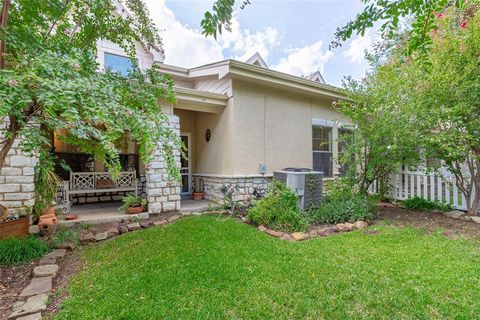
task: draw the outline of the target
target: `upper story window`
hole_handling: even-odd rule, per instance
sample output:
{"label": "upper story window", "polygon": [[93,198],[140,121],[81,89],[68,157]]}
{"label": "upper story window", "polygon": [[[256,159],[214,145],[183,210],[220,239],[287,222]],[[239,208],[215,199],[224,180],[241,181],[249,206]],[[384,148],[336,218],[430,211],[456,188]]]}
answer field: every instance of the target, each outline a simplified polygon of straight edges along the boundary
{"label": "upper story window", "polygon": [[107,69],[109,70],[120,73],[121,75],[126,76],[132,71],[134,67],[129,57],[108,53],[104,52],[104,64],[106,71]]}

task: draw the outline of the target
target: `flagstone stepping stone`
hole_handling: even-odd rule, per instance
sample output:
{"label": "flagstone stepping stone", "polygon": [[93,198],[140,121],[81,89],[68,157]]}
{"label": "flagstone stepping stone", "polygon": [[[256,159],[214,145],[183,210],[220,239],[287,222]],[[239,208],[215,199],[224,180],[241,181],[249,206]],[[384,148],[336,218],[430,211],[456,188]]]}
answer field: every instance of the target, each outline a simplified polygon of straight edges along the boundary
{"label": "flagstone stepping stone", "polygon": [[39,265],[47,265],[56,264],[56,259],[54,258],[47,258],[46,257],[42,258],[39,262]]}
{"label": "flagstone stepping stone", "polygon": [[[39,313],[47,308],[47,304],[48,296],[47,294],[38,294],[40,295],[35,295],[28,298],[26,302],[20,307],[13,312],[7,319],[19,319],[20,317],[24,317],[29,315],[33,315]],[[29,319],[35,319],[34,317]]]}
{"label": "flagstone stepping stone", "polygon": [[50,276],[54,277],[57,274],[58,270],[58,265],[54,264],[50,264],[52,265],[43,265],[35,267],[33,271],[34,275],[34,277],[46,277]]}
{"label": "flagstone stepping stone", "polygon": [[95,241],[103,241],[107,239],[107,232],[102,232],[95,234],[94,239],[95,237]]}
{"label": "flagstone stepping stone", "polygon": [[466,215],[466,212],[465,212],[458,210],[454,210],[449,212],[444,212],[443,215],[454,219],[458,219]]}
{"label": "flagstone stepping stone", "polygon": [[42,318],[40,311],[39,313],[37,313],[26,316],[18,318],[16,319],[19,320],[41,320]]}
{"label": "flagstone stepping stone", "polygon": [[33,278],[31,282],[21,293],[19,297],[28,297],[44,293],[49,293],[52,289],[52,277],[43,277],[39,278]]}
{"label": "flagstone stepping stone", "polygon": [[66,254],[66,249],[56,249],[45,256],[45,258],[56,258],[54,259],[63,258]]}
{"label": "flagstone stepping stone", "polygon": [[140,224],[138,223],[131,223],[127,225],[127,227],[129,231],[133,231],[140,230],[141,228]]}
{"label": "flagstone stepping stone", "polygon": [[263,232],[264,232],[268,229],[263,225],[260,225],[259,227],[258,225],[258,229]]}

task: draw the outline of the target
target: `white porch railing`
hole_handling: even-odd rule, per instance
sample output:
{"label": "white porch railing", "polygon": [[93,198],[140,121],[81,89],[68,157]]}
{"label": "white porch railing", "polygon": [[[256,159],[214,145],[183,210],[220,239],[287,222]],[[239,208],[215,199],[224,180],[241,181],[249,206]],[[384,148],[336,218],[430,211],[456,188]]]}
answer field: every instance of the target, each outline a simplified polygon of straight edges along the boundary
{"label": "white porch railing", "polygon": [[[427,174],[419,172],[400,171],[396,174],[389,175],[389,194],[391,198],[398,200],[404,200],[417,196],[424,199],[450,204],[453,208],[461,210],[467,210],[466,200],[462,192],[458,189],[455,177],[445,174]],[[378,189],[376,181],[369,190],[373,193],[377,193]]]}

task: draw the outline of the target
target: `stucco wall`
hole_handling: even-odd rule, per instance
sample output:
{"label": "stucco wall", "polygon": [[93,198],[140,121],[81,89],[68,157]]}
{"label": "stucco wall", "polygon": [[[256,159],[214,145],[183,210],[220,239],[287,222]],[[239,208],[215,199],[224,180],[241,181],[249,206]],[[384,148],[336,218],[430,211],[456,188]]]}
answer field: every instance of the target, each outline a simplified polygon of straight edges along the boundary
{"label": "stucco wall", "polygon": [[281,89],[251,84],[236,80],[233,84],[233,90],[235,99],[234,118],[235,118],[234,141],[235,145],[234,152],[233,173],[237,175],[242,174],[254,174],[258,172],[259,163],[264,161],[267,165],[267,173],[271,174],[275,170],[284,168],[288,166],[305,167],[311,168],[313,159],[312,154],[312,118],[344,122],[350,122],[331,107],[333,100],[325,99],[288,92]]}
{"label": "stucco wall", "polygon": [[[225,109],[219,113],[215,114],[211,113],[196,113],[195,122],[195,126],[196,134],[194,138],[195,148],[195,152],[194,173],[203,174],[234,174],[234,151],[236,147],[234,143],[234,135],[235,123],[237,120],[234,116],[234,98],[230,98]],[[205,139],[205,133],[208,128],[211,132],[211,138],[208,143]]]}

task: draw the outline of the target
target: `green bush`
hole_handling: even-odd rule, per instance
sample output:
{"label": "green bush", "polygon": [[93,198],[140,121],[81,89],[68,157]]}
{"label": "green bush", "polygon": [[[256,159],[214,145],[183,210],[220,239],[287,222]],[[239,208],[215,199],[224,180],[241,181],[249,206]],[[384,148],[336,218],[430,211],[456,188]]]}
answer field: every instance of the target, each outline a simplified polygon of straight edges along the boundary
{"label": "green bush", "polygon": [[18,238],[11,238],[0,240],[0,265],[5,266],[22,264],[27,263],[31,261],[41,257],[49,250],[47,245],[41,240],[34,236],[28,236],[30,237]]}
{"label": "green bush", "polygon": [[334,201],[338,200],[352,198],[355,194],[354,187],[354,183],[350,179],[346,178],[342,178],[338,179],[330,180],[325,181],[324,185],[325,191],[325,201]]}
{"label": "green bush", "polygon": [[403,206],[408,209],[412,210],[421,211],[435,210],[446,211],[451,211],[452,209],[451,205],[446,203],[442,203],[437,201],[432,201],[421,198],[417,196],[414,197],[403,201],[402,202]]}
{"label": "green bush", "polygon": [[332,224],[348,222],[353,222],[361,220],[366,221],[372,220],[376,215],[374,203],[364,196],[356,195],[349,198],[341,198],[326,200],[321,206],[308,209],[308,216],[311,223],[328,223]]}
{"label": "green bush", "polygon": [[271,184],[265,197],[257,201],[253,207],[248,212],[248,218],[254,223],[258,225],[262,224],[276,230],[281,230],[289,232],[294,231],[303,231],[309,226],[306,218],[297,206],[298,199],[294,192],[282,183],[274,180]]}

